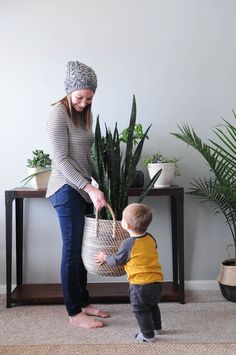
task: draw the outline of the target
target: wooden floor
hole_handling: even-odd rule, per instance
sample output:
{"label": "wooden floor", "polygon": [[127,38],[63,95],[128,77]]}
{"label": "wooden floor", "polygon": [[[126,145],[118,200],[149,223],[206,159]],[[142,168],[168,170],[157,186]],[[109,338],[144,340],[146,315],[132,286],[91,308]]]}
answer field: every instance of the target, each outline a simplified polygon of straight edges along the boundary
{"label": "wooden floor", "polygon": [[[16,287],[11,296],[11,304],[63,304],[63,296],[61,286],[60,284],[25,284]],[[128,290],[128,283],[123,282],[121,283],[92,283],[88,284],[88,288],[90,295],[91,303],[129,303]],[[168,302],[179,301],[178,287],[172,282],[164,282],[163,287],[161,301]]]}

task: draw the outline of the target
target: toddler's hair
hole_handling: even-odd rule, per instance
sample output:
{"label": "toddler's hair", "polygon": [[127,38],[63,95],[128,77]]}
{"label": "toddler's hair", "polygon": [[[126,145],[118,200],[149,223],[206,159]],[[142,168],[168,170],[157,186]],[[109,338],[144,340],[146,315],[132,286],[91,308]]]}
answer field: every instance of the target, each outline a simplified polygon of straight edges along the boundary
{"label": "toddler's hair", "polygon": [[132,203],[127,206],[123,211],[123,217],[125,221],[126,221],[133,231],[140,233],[144,233],[147,229],[152,220],[152,213],[150,208],[146,205],[138,203]]}

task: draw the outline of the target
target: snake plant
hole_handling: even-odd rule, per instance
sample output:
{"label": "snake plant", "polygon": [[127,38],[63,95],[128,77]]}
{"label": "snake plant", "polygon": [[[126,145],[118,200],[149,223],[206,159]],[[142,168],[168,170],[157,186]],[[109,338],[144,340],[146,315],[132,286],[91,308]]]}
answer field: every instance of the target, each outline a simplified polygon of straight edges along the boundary
{"label": "snake plant", "polygon": [[[127,206],[128,202],[129,190],[134,181],[137,165],[140,159],[144,143],[151,125],[146,130],[137,143],[136,138],[135,131],[137,127],[136,120],[136,103],[135,96],[133,96],[132,108],[130,118],[129,125],[126,131],[125,148],[125,152],[122,152],[121,141],[122,143],[121,135],[118,130],[117,123],[116,123],[113,133],[105,124],[105,136],[102,136],[100,126],[99,115],[97,118],[95,130],[95,138],[92,156],[94,160],[95,170],[95,178],[99,184],[99,188],[103,191],[107,201],[112,208],[117,219],[121,221],[123,209]],[[161,172],[161,169],[149,183],[145,188],[142,194],[139,198],[137,202],[140,202],[147,194],[154,184]],[[106,219],[110,219],[110,213],[105,209],[101,211],[101,218]]]}
{"label": "snake plant", "polygon": [[[209,177],[199,177],[193,181],[189,194],[193,195],[201,199],[202,202],[209,202],[212,209],[215,214],[222,213],[233,237],[235,253],[235,265],[236,263],[236,126],[223,118],[223,123],[215,128],[213,131],[217,138],[217,140],[209,139],[209,144],[202,142],[201,138],[197,135],[195,131],[186,124],[181,127],[179,125],[180,133],[171,133],[195,149],[201,154],[208,164],[209,170]],[[236,115],[234,111],[233,112],[234,119],[236,119]]]}

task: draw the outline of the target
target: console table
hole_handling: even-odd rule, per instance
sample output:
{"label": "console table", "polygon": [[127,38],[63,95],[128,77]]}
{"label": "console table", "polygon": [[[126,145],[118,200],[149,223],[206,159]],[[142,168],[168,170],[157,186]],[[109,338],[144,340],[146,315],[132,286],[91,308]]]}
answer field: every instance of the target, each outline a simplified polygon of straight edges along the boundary
{"label": "console table", "polygon": [[[45,198],[46,191],[27,188],[18,188],[5,191],[6,231],[6,305],[8,309],[13,304],[58,304],[63,303],[63,296],[60,284],[23,284],[23,246],[24,238],[23,233],[24,217],[23,206],[25,198]],[[169,196],[171,203],[172,246],[172,255],[173,281],[169,282],[164,282],[161,301],[177,301],[183,304],[185,303],[184,283],[184,235],[183,220],[184,188],[174,185],[164,188],[152,189],[148,195],[157,198],[160,196]],[[91,302],[96,303],[125,303],[129,302],[128,293],[128,282],[115,283],[91,283],[87,285],[91,296]],[[12,229],[13,205],[15,205],[16,252],[16,287],[12,292]],[[136,188],[132,187],[129,192],[129,196],[139,196],[142,192],[144,188]]]}

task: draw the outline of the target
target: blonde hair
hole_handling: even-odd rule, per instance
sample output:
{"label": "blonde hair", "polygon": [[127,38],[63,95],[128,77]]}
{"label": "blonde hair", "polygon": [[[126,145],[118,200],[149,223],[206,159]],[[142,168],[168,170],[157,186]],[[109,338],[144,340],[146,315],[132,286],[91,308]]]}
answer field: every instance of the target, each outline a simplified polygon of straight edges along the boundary
{"label": "blonde hair", "polygon": [[[72,104],[71,100],[71,96],[70,94],[64,97],[60,100],[52,104],[52,106],[58,103],[60,103],[64,105],[66,107],[68,115],[72,121],[72,122],[74,125],[74,126],[78,127],[79,123],[77,118],[76,116],[76,112],[73,107]],[[82,119],[85,126],[87,130],[91,129],[92,125],[92,121],[91,104],[89,104],[89,105],[85,107],[83,111],[79,113]]]}
{"label": "blonde hair", "polygon": [[138,203],[132,203],[127,206],[123,211],[123,218],[133,231],[140,233],[144,233],[147,229],[152,220],[152,213],[150,208],[146,205]]}

